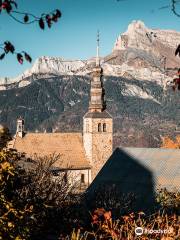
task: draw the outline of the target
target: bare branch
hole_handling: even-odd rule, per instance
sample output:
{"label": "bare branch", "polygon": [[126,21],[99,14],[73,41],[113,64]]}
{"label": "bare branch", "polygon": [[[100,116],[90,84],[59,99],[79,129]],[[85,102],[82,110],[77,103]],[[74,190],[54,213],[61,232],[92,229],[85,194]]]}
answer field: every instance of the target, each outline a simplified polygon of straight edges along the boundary
{"label": "bare branch", "polygon": [[174,14],[178,17],[180,17],[180,15],[177,11],[176,8],[176,4],[180,2],[177,0],[171,0],[171,9]]}
{"label": "bare branch", "polygon": [[[39,26],[42,30],[44,30],[46,25],[50,28],[51,28],[52,24],[57,22],[61,16],[62,15],[60,10],[58,9],[54,10],[47,14],[43,13],[40,17],[34,15],[34,14],[26,12],[22,12],[15,10],[18,9],[18,5],[16,1],[8,0],[0,0],[0,15],[2,11],[5,11],[12,19],[21,24],[28,25],[37,22]],[[23,64],[24,60],[24,59],[29,62],[33,61],[29,54],[23,51],[19,52],[16,52],[15,49],[14,45],[9,41],[5,41],[4,43],[0,44],[0,49],[4,50],[3,51],[0,55],[0,60],[3,60],[8,53],[15,54],[16,54],[17,59],[20,64]],[[17,15],[21,16],[21,18],[17,17]]]}

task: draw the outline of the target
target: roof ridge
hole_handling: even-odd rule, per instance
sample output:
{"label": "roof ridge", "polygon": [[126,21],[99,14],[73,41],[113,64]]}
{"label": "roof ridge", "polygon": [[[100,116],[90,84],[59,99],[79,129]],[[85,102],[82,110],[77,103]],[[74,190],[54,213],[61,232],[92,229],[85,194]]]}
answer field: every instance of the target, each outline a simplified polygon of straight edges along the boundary
{"label": "roof ridge", "polygon": [[173,151],[175,150],[180,152],[180,149],[174,148],[157,148],[153,147],[155,148],[143,147],[118,147],[121,149],[133,149],[146,150],[144,149],[149,150],[160,150],[165,151],[170,150],[168,151],[172,150],[170,151],[174,150]]}

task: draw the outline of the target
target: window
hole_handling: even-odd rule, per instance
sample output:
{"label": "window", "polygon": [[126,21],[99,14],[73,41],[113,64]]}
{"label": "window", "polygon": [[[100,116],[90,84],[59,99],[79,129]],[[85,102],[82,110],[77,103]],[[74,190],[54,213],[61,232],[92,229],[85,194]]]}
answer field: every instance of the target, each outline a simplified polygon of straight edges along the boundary
{"label": "window", "polygon": [[59,171],[57,170],[52,170],[53,177],[54,176],[56,177],[59,176]]}
{"label": "window", "polygon": [[98,123],[98,132],[101,132],[101,123]]}
{"label": "window", "polygon": [[103,132],[106,132],[106,123],[104,123],[103,126]]}
{"label": "window", "polygon": [[85,174],[81,174],[81,183],[85,183]]}

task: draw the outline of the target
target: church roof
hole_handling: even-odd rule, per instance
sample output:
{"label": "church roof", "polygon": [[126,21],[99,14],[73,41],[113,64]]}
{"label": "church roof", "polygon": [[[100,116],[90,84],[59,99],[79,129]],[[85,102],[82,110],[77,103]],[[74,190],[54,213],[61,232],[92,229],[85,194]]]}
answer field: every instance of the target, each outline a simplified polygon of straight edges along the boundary
{"label": "church roof", "polygon": [[29,157],[34,158],[35,154],[40,157],[47,156],[54,154],[60,154],[60,159],[55,163],[55,167],[59,167],[61,169],[85,169],[90,168],[90,165],[86,158],[85,153],[83,146],[82,135],[81,133],[26,133],[23,138],[16,136],[13,147],[20,152],[26,153],[26,156]]}
{"label": "church roof", "polygon": [[111,120],[112,117],[106,110],[102,112],[87,112],[84,116],[84,118],[110,118]]}

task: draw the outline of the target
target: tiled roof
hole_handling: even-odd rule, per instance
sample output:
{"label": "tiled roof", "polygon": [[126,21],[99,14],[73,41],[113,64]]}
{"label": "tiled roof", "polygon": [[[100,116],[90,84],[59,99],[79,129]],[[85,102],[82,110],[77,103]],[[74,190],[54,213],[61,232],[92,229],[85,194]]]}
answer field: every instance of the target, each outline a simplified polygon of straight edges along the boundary
{"label": "tiled roof", "polygon": [[15,142],[13,147],[20,152],[26,153],[26,156],[33,158],[35,154],[41,157],[50,155],[55,154],[60,154],[60,159],[55,164],[56,167],[64,168],[81,169],[90,168],[90,165],[86,158],[85,153],[83,146],[82,135],[81,133],[26,133],[23,138],[16,136]]}

